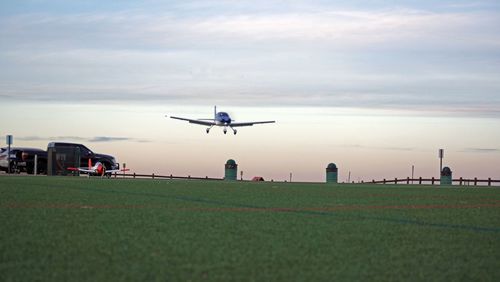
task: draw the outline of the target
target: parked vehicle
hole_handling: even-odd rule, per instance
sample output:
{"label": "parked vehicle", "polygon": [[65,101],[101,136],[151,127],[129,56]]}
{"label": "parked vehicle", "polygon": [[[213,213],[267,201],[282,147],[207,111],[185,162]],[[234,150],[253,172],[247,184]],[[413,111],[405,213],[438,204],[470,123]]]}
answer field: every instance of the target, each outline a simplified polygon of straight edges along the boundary
{"label": "parked vehicle", "polygon": [[106,170],[119,170],[119,165],[114,157],[110,155],[95,153],[84,145],[76,143],[58,142],[52,142],[48,144],[48,148],[63,147],[73,147],[77,148],[80,152],[80,167],[88,167],[90,158],[92,164],[99,162],[105,166]]}
{"label": "parked vehicle", "polygon": [[29,174],[33,174],[35,166],[35,155],[37,155],[37,173],[42,174],[46,173],[47,163],[47,152],[41,149],[33,148],[11,147],[10,152],[10,159],[8,153],[8,149],[9,148],[5,147],[0,149],[0,170],[7,172],[10,164],[10,169],[11,173],[16,173],[25,172]]}
{"label": "parked vehicle", "polygon": [[[13,162],[9,160],[8,154],[7,150],[9,149],[5,148],[0,148],[0,171],[8,171],[9,164],[11,167],[11,171],[13,168],[12,166]],[[15,158],[15,154],[14,153],[13,155],[11,151],[11,160],[13,158]],[[12,148],[11,149],[12,151]]]}
{"label": "parked vehicle", "polygon": [[[48,169],[48,152],[42,149],[34,148],[11,147],[10,158],[8,157],[7,147],[2,147],[0,150],[0,171],[8,172],[9,164],[11,173],[18,173],[25,172],[33,175],[35,167],[35,154],[37,157],[37,174],[46,174]],[[88,167],[89,159],[92,164],[99,162],[105,167],[107,171],[120,169],[119,165],[114,157],[110,155],[95,153],[84,145],[75,143],[57,142],[52,142],[48,144],[48,148],[54,148],[59,146],[76,148],[79,152],[80,160],[80,167]],[[67,168],[63,167],[60,169],[64,170]]]}
{"label": "parked vehicle", "polygon": [[[47,152],[41,149],[29,148],[21,151],[16,154],[16,156],[19,160],[19,154],[21,155],[20,160],[22,161],[18,161],[17,164],[18,169],[22,172],[25,172],[29,174],[33,174],[36,167],[37,174],[47,174]],[[35,166],[35,158],[37,162]]]}

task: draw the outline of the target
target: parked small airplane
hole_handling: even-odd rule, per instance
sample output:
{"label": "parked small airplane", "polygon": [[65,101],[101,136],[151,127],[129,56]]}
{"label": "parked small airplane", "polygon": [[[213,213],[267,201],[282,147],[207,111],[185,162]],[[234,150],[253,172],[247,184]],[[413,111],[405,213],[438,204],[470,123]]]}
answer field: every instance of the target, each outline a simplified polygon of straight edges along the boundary
{"label": "parked small airplane", "polygon": [[216,106],[214,106],[214,119],[191,119],[179,117],[171,116],[169,118],[187,121],[190,123],[207,126],[210,126],[206,130],[207,135],[213,126],[219,126],[223,127],[224,134],[226,134],[228,127],[232,129],[235,135],[238,131],[233,127],[253,126],[254,124],[258,124],[275,123],[275,121],[266,121],[244,122],[232,122],[235,120],[232,120],[228,113],[224,112],[217,112]]}
{"label": "parked small airplane", "polygon": [[90,158],[88,161],[88,166],[87,168],[83,167],[75,168],[77,167],[68,167],[67,169],[71,171],[77,171],[86,173],[90,176],[93,175],[102,177],[106,175],[110,177],[112,173],[129,171],[131,169],[124,169],[106,170],[106,168],[101,162],[97,162],[92,167],[92,161]]}

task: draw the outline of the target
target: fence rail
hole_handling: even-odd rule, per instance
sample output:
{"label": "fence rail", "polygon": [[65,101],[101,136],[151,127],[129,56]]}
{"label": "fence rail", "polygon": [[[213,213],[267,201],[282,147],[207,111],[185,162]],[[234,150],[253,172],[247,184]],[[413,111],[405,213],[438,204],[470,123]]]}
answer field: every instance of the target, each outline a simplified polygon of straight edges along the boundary
{"label": "fence rail", "polygon": [[[399,178],[389,179],[385,179],[378,181],[373,180],[366,182],[362,181],[362,183],[369,184],[399,184],[397,183],[404,184],[427,184],[436,185],[434,184],[440,185],[440,179],[435,177],[429,178],[421,178],[423,177],[416,178],[412,178],[406,177],[408,178],[397,179]],[[453,181],[451,182],[460,185],[472,185],[476,186],[481,183],[485,183],[489,186],[491,186],[495,183],[500,183],[500,180],[495,180],[490,178],[486,179],[470,178],[464,178],[460,177],[460,178],[451,180]]]}
{"label": "fence rail", "polygon": [[208,176],[204,177],[194,177],[190,176],[190,175],[186,177],[184,176],[164,175],[155,175],[154,173],[150,174],[138,174],[134,173],[130,174],[118,173],[114,173],[113,176],[115,178],[129,178],[138,179],[142,178],[159,179],[179,179],[206,180],[215,180],[213,181],[219,180],[219,181],[224,179],[222,178],[209,178]]}

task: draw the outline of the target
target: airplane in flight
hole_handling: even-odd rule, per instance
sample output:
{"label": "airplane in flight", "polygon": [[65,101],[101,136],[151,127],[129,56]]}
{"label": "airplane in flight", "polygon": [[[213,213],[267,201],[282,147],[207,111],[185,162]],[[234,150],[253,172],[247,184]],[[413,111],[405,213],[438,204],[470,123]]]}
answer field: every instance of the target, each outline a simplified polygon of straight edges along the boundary
{"label": "airplane in flight", "polygon": [[217,112],[217,108],[218,107],[214,106],[214,119],[192,119],[184,118],[180,117],[170,116],[170,118],[180,120],[187,121],[190,123],[207,126],[206,133],[208,134],[213,126],[218,126],[222,127],[225,135],[228,127],[233,130],[233,132],[236,136],[237,130],[234,128],[236,127],[253,126],[254,124],[258,124],[275,123],[275,121],[265,121],[243,122],[235,122],[231,118],[228,113],[224,112]]}
{"label": "airplane in flight", "polygon": [[92,175],[96,176],[100,176],[102,177],[106,175],[106,176],[110,177],[112,173],[129,171],[131,169],[124,169],[106,170],[106,168],[101,162],[97,162],[92,167],[92,161],[90,158],[88,161],[88,167],[77,167],[79,168],[73,167],[68,167],[67,169],[71,171],[77,171],[81,172],[86,173],[90,176]]}

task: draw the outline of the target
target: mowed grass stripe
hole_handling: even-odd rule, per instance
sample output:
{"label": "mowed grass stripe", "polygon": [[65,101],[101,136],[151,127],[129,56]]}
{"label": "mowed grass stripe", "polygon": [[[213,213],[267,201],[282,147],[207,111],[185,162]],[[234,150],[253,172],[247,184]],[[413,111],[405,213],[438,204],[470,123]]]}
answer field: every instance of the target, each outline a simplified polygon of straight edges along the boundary
{"label": "mowed grass stripe", "polygon": [[[442,205],[438,206],[434,205],[424,206],[370,206],[366,207],[362,206],[343,206],[339,208],[313,208],[299,209],[285,208],[263,207],[255,207],[241,206],[224,203],[221,205],[238,206],[235,208],[192,208],[177,209],[182,211],[227,212],[274,212],[293,213],[320,216],[340,216],[346,218],[369,220],[385,221],[402,224],[413,224],[422,226],[442,228],[461,229],[472,231],[487,232],[500,232],[500,228],[493,228],[477,226],[463,225],[457,225],[441,223],[424,222],[398,218],[389,218],[360,216],[348,216],[337,213],[333,213],[333,211],[372,210],[385,209],[460,209],[483,208],[500,208],[500,204],[488,204],[466,205],[462,206],[454,205]],[[34,204],[28,204],[24,205],[16,204],[9,204],[4,207],[7,208],[52,209],[138,209],[165,208],[160,206],[134,205],[88,205],[66,204],[44,204],[40,205]],[[218,202],[197,199],[195,200],[182,198],[180,199],[198,203],[208,203],[213,204]],[[177,196],[173,198],[179,199]]]}
{"label": "mowed grass stripe", "polygon": [[[500,233],[500,227],[486,227],[471,225],[462,225],[442,223],[426,222],[404,218],[395,218],[366,216],[351,216],[337,213],[337,211],[344,210],[362,210],[391,209],[423,209],[470,208],[500,208],[499,200],[495,200],[497,204],[485,204],[451,205],[408,205],[404,206],[400,205],[392,206],[343,206],[328,208],[305,208],[297,209],[285,207],[274,207],[234,203],[203,198],[197,198],[182,196],[169,196],[176,200],[213,205],[234,207],[245,211],[282,212],[320,216],[328,216],[348,218],[356,220],[367,220],[384,221],[399,224],[412,224],[425,227],[460,229],[479,232],[493,232]],[[123,193],[131,195],[158,197],[165,197],[167,196],[159,194],[126,192],[117,190],[111,190],[110,193]],[[102,190],[91,189],[100,193]],[[443,200],[443,197],[432,197]],[[492,199],[487,200],[492,201]]]}

